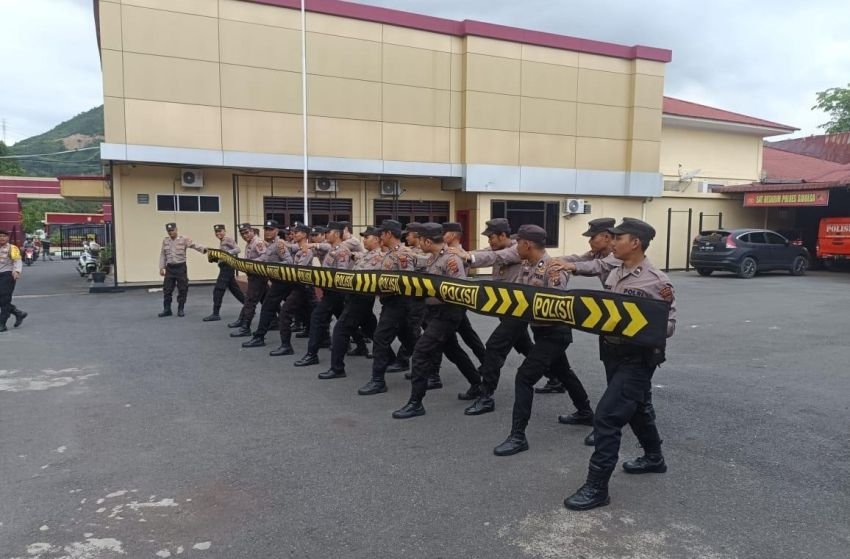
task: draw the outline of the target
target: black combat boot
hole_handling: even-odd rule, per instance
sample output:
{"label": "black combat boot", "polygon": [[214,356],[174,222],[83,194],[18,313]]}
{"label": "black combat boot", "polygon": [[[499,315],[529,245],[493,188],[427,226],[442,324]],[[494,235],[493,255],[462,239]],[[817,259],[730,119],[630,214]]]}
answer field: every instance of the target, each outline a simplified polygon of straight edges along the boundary
{"label": "black combat boot", "polygon": [[221,319],[220,315],[216,312],[214,311],[212,314],[207,316],[202,319],[203,322],[207,322],[220,321]]}
{"label": "black combat boot", "polygon": [[436,374],[431,376],[427,379],[427,383],[426,390],[434,390],[443,388],[443,384],[439,375],[440,374]]}
{"label": "black combat boot", "polygon": [[14,328],[18,328],[22,323],[24,319],[28,316],[28,313],[16,309],[13,313],[16,319],[13,325]]}
{"label": "black combat boot", "polygon": [[595,447],[595,431],[591,431],[585,438],[583,442],[585,446]]}
{"label": "black combat boot", "polygon": [[594,414],[589,402],[585,402],[576,412],[568,415],[559,415],[558,418],[559,423],[569,425],[583,425],[592,426],[593,422]]}
{"label": "black combat boot", "polygon": [[565,393],[566,389],[563,384],[559,380],[549,378],[547,382],[543,387],[535,388],[533,392],[540,394]]}
{"label": "black combat boot", "polygon": [[171,304],[166,302],[163,306],[163,311],[157,315],[157,316],[161,318],[164,317],[168,317],[172,316]]}
{"label": "black combat boot", "polygon": [[464,410],[464,414],[469,416],[480,415],[495,411],[495,402],[491,394],[486,392],[482,392],[475,402]]}
{"label": "black combat boot", "polygon": [[412,398],[402,408],[393,412],[392,417],[396,419],[406,419],[415,417],[425,415],[426,411],[420,400]]}
{"label": "black combat boot", "polygon": [[290,344],[281,344],[277,349],[273,350],[268,354],[271,356],[281,356],[292,355],[294,354],[294,350]]}
{"label": "black combat boot", "polygon": [[229,336],[235,338],[244,337],[250,337],[252,334],[250,326],[250,323],[242,322],[239,328],[236,332],[231,332]]}
{"label": "black combat boot", "polygon": [[6,332],[8,329],[6,325],[8,319],[10,315],[3,313],[5,314],[0,314],[0,332]]}
{"label": "black combat boot", "polygon": [[470,385],[472,386],[465,392],[463,393],[458,393],[457,398],[462,401],[468,401],[477,400],[481,394],[481,384]]}
{"label": "black combat boot", "polygon": [[394,373],[408,371],[410,368],[409,361],[405,360],[397,360],[389,365],[386,370],[387,373]]}
{"label": "black combat boot", "polygon": [[642,443],[645,455],[625,462],[622,465],[624,471],[631,474],[658,473],[666,473],[667,467],[664,458],[661,452],[661,440],[651,443]]}
{"label": "black combat boot", "polygon": [[383,378],[373,377],[370,381],[358,390],[358,395],[373,395],[387,392],[387,387],[385,382]]}
{"label": "black combat boot", "polygon": [[238,320],[228,323],[227,326],[229,328],[242,328],[243,326],[243,321],[240,319],[236,319]]}
{"label": "black combat boot", "polygon": [[347,375],[345,371],[346,370],[338,371],[331,368],[326,371],[318,374],[318,378],[321,380],[328,380],[341,378],[345,378]]}
{"label": "black combat boot", "polygon": [[264,336],[254,335],[251,340],[241,343],[242,347],[246,348],[261,347],[265,346]]}
{"label": "black combat boot", "polygon": [[514,428],[508,438],[502,443],[496,447],[495,447],[493,451],[496,456],[509,456],[514,455],[529,449],[529,446],[524,431],[516,428]]}
{"label": "black combat boot", "polygon": [[294,362],[294,366],[298,367],[309,366],[319,364],[319,359],[317,355],[312,353],[307,353],[300,359]]}
{"label": "black combat boot", "polygon": [[589,510],[594,508],[608,505],[611,501],[608,492],[608,482],[611,472],[600,472],[589,468],[587,479],[584,485],[564,501],[565,507],[571,510],[582,511]]}
{"label": "black combat boot", "polygon": [[184,306],[183,304],[178,304],[178,308],[177,315],[179,317],[185,317]]}

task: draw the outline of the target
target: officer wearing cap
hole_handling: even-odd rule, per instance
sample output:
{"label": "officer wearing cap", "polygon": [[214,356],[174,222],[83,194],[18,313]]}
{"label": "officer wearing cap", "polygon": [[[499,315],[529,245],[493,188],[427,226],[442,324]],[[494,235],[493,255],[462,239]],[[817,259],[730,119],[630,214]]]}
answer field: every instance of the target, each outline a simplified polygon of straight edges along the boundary
{"label": "officer wearing cap", "polygon": [[[572,332],[570,327],[562,322],[550,321],[538,321],[531,324],[535,344],[518,369],[515,379],[515,399],[513,408],[511,433],[505,441],[494,449],[494,455],[509,456],[529,449],[525,431],[530,418],[534,393],[533,386],[547,372],[556,377],[564,384],[575,406],[579,409],[590,409],[587,392],[570,367],[565,352],[572,341]],[[523,225],[518,232],[517,250],[523,261],[521,270],[515,282],[524,285],[566,291],[569,277],[566,273],[551,274],[547,268],[550,257],[545,249],[546,231],[537,225]]]}
{"label": "officer wearing cap", "polygon": [[[291,288],[287,294],[280,312],[279,325],[280,346],[275,350],[271,351],[269,355],[276,356],[291,355],[295,352],[291,345],[292,328],[293,320],[299,316],[309,324],[309,309],[313,296],[313,287],[311,286],[294,283],[289,284]],[[301,224],[292,227],[293,239],[298,245],[299,249],[292,258],[292,264],[300,266],[310,266],[314,257],[312,250],[308,248],[308,239],[311,228],[305,225]]]}
{"label": "officer wearing cap", "polygon": [[159,263],[160,274],[163,278],[163,311],[157,315],[163,317],[172,316],[171,304],[174,289],[176,284],[178,292],[177,300],[178,304],[177,316],[181,317],[185,316],[184,309],[189,287],[187,272],[187,249],[191,248],[200,252],[204,252],[204,247],[196,244],[190,239],[179,235],[176,223],[167,223],[166,228],[168,235],[162,241]]}
{"label": "officer wearing cap", "polygon": [[311,230],[309,239],[311,244],[320,244],[326,242],[325,235],[327,232],[327,228],[323,226],[313,226]]}
{"label": "officer wearing cap", "polygon": [[[373,312],[375,296],[356,293],[346,294],[344,309],[333,327],[331,350],[331,365],[327,371],[319,375],[319,379],[329,379],[342,378],[346,376],[345,365],[345,358],[349,345],[349,339],[361,328],[367,337],[373,337],[376,326],[376,322]],[[363,253],[355,262],[352,269],[357,270],[379,270],[383,259],[380,229],[371,226],[361,233],[364,248],[367,252]]]}
{"label": "officer wearing cap", "polygon": [[[427,297],[426,302],[427,306],[424,330],[415,345],[412,360],[411,394],[407,403],[391,415],[397,419],[406,419],[426,414],[422,402],[428,388],[440,388],[443,384],[434,385],[433,380],[439,372],[443,354],[455,364],[470,384],[470,389],[466,392],[477,391],[480,384],[480,377],[472,361],[458,343],[457,330],[466,313],[466,308],[460,305],[448,304],[435,297]],[[466,272],[459,257],[450,253],[444,248],[443,227],[435,223],[426,223],[421,234],[423,251],[430,255],[430,261],[426,273],[458,279],[466,279]]]}
{"label": "officer wearing cap", "polygon": [[6,323],[13,314],[16,318],[13,327],[19,327],[28,314],[12,304],[12,298],[16,283],[21,276],[23,267],[21,255],[19,248],[9,242],[9,231],[0,228],[0,332],[7,331]]}
{"label": "officer wearing cap", "polygon": [[[251,324],[256,312],[257,305],[262,302],[268,289],[268,280],[264,277],[253,275],[247,275],[247,292],[241,313],[237,321],[227,325],[231,328],[239,328],[239,330],[230,334],[231,337],[246,337],[251,335]],[[246,243],[245,259],[259,261],[266,249],[266,242],[259,237],[250,223],[242,223],[239,227],[239,231],[242,238]]]}
{"label": "officer wearing cap", "polygon": [[[664,347],[649,348],[632,344],[624,338],[604,335],[600,345],[600,356],[605,367],[608,386],[597,407],[594,419],[595,450],[591,458],[586,483],[563,502],[566,507],[575,510],[586,510],[609,504],[608,481],[617,463],[622,429],[627,423],[645,451],[643,456],[623,463],[623,471],[634,474],[666,472],[667,467],[661,451],[661,439],[655,423],[655,415],[651,397],[651,381],[656,368],[665,360]],[[608,274],[605,280],[605,289],[614,293],[663,300],[670,303],[667,330],[667,337],[674,335],[676,320],[675,298],[672,285],[667,275],[655,268],[645,254],[655,235],[655,229],[643,220],[625,217],[619,225],[609,230],[613,236],[612,253],[621,263],[615,267],[602,260],[574,263],[567,266],[586,274],[592,272]]]}
{"label": "officer wearing cap", "polygon": [[[241,345],[247,348],[264,346],[264,336],[271,327],[273,321],[280,313],[282,300],[290,293],[293,284],[277,280],[270,280],[269,285],[262,303],[259,322],[251,340],[245,342]],[[289,249],[283,239],[279,238],[280,227],[278,222],[274,220],[267,220],[264,224],[264,236],[266,243],[266,247],[263,253],[256,258],[260,262],[264,262],[288,264],[292,264],[293,260]]]}
{"label": "officer wearing cap", "polygon": [[365,252],[364,246],[360,239],[353,234],[352,223],[348,221],[341,221],[339,222],[343,227],[343,243],[350,252],[359,254]]}
{"label": "officer wearing cap", "polygon": [[[314,365],[319,363],[318,352],[322,338],[329,338],[329,328],[332,317],[340,316],[345,305],[345,297],[342,292],[334,290],[323,290],[322,299],[312,312],[309,337],[306,354],[293,365],[297,367]],[[321,267],[333,270],[347,270],[351,268],[354,262],[351,256],[351,252],[343,243],[342,236],[346,226],[339,222],[328,222],[327,227],[326,239],[330,247],[321,263]],[[319,376],[323,379],[334,378],[332,368],[329,375],[323,373]]]}
{"label": "officer wearing cap", "polygon": [[[422,230],[422,223],[416,222],[411,222],[406,225],[403,234],[404,242],[406,246],[416,259],[426,256],[419,246],[420,242],[420,234]],[[409,319],[417,336],[421,333],[421,326],[425,316],[426,306],[424,297],[417,297],[409,299],[410,308]],[[402,343],[394,361],[388,367],[386,372],[389,373],[408,371],[410,367],[410,360],[413,350],[412,346],[409,347]],[[404,377],[409,380],[412,376],[408,373]]]}
{"label": "officer wearing cap", "polygon": [[[223,301],[224,293],[229,290],[230,292],[240,303],[244,305],[245,297],[236,280],[234,269],[226,264],[219,262],[219,272],[213,292],[213,310],[211,315],[203,318],[203,322],[217,321],[221,320],[219,312]],[[236,256],[241,252],[234,239],[227,236],[225,224],[218,224],[213,226],[215,235],[220,241],[220,250],[224,251],[233,256]]]}
{"label": "officer wearing cap", "polygon": [[[414,347],[418,336],[418,330],[409,318],[412,299],[399,295],[380,295],[381,312],[373,338],[373,360],[371,380],[358,390],[359,395],[372,395],[387,392],[385,377],[390,365],[395,359],[391,344],[396,337],[409,347]],[[401,244],[402,224],[395,220],[384,220],[380,227],[382,245],[386,250],[382,257],[379,270],[386,272],[403,270],[412,271],[415,255]]]}

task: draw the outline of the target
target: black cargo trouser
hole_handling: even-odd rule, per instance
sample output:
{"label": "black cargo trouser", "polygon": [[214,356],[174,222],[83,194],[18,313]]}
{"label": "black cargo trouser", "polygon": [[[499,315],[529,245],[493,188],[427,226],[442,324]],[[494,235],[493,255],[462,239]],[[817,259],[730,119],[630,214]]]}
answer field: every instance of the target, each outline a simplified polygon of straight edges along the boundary
{"label": "black cargo trouser", "polygon": [[376,323],[373,312],[374,296],[352,295],[346,296],[344,309],[333,327],[331,350],[331,368],[335,371],[340,372],[345,370],[345,364],[344,360],[349,346],[349,338],[356,333],[358,328],[362,328],[365,335],[370,338],[374,335]]}
{"label": "black cargo trouser", "polygon": [[17,312],[17,308],[12,303],[12,298],[16,283],[10,271],[0,273],[0,324],[5,324],[9,317]]}
{"label": "black cargo trouser", "polygon": [[428,305],[424,322],[424,329],[415,346],[412,358],[411,400],[420,401],[426,396],[428,378],[438,373],[443,355],[456,365],[471,386],[480,384],[480,377],[474,364],[464,350],[460,347],[457,336],[457,329],[466,314],[466,309],[456,305],[444,304]]}
{"label": "black cargo trouser", "polygon": [[244,322],[246,326],[250,326],[256,312],[256,307],[264,300],[268,287],[268,282],[267,278],[251,275],[248,276],[247,294],[244,301],[242,311],[239,318]]}
{"label": "black cargo trouser", "polygon": [[387,368],[395,358],[391,345],[397,335],[403,346],[414,347],[417,339],[414,327],[409,318],[411,300],[401,296],[387,296],[380,299],[382,307],[379,319],[373,337],[373,366],[372,379],[383,381]]}
{"label": "black cargo trouser", "polygon": [[307,347],[307,354],[317,354],[319,349],[320,342],[329,328],[332,317],[339,317],[342,313],[345,306],[345,295],[339,291],[324,290],[322,298],[318,303],[312,313],[310,320],[310,334]]}
{"label": "black cargo trouser", "polygon": [[173,291],[176,286],[178,292],[177,301],[179,306],[183,306],[186,302],[189,287],[186,262],[179,264],[166,264],[163,286],[164,305],[170,306],[172,302]]}
{"label": "black cargo trouser", "polygon": [[663,359],[663,352],[629,344],[612,345],[602,341],[600,345],[601,357],[605,368],[608,385],[597,406],[594,418],[594,429],[596,440],[595,450],[590,460],[591,469],[601,472],[612,472],[617,463],[623,427],[628,423],[646,453],[660,453],[661,439],[655,423],[655,414],[651,397],[651,380],[657,366]]}
{"label": "black cargo trouser", "polygon": [[572,331],[567,325],[539,326],[531,326],[534,337],[534,344],[530,352],[518,369],[515,379],[515,397],[512,420],[512,432],[517,433],[524,432],[530,418],[534,393],[534,386],[547,371],[551,378],[561,381],[565,386],[570,397],[576,407],[582,409],[587,407],[588,397],[583,385],[569,366],[565,351],[572,342]]}
{"label": "black cargo trouser", "polygon": [[244,305],[245,301],[245,297],[236,280],[235,270],[225,264],[219,263],[219,273],[213,291],[213,313],[218,314],[222,304],[225,292],[229,291],[238,301]]}
{"label": "black cargo trouser", "polygon": [[283,300],[288,297],[293,288],[293,284],[272,280],[270,286],[267,290],[262,303],[259,322],[254,335],[263,338],[270,328],[274,319],[281,311],[281,305]]}
{"label": "black cargo trouser", "polygon": [[424,298],[417,298],[409,300],[410,310],[408,318],[412,326],[415,335],[414,344],[409,346],[404,343],[401,344],[396,359],[400,362],[409,362],[412,355],[415,344],[421,334],[421,329],[425,316],[427,305]]}
{"label": "black cargo trouser", "polygon": [[492,396],[498,386],[500,372],[511,349],[516,349],[518,353],[527,357],[533,348],[533,344],[528,333],[528,322],[511,318],[501,318],[499,324],[492,333],[486,343],[486,353],[479,369],[482,380],[482,392]]}
{"label": "black cargo trouser", "polygon": [[466,313],[458,327],[457,333],[463,341],[465,345],[471,349],[473,353],[480,362],[482,362],[486,354],[486,348],[480,337],[473,327]]}
{"label": "black cargo trouser", "polygon": [[291,345],[292,322],[295,317],[304,315],[305,309],[309,307],[313,287],[296,284],[290,284],[291,288],[284,302],[280,314],[279,321],[279,330],[281,345]]}

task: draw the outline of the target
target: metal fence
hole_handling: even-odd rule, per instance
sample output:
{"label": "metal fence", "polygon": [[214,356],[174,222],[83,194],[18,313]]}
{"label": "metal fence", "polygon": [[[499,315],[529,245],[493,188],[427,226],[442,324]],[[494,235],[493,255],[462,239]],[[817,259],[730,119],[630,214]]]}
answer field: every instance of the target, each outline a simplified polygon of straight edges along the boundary
{"label": "metal fence", "polygon": [[60,226],[60,249],[61,259],[66,260],[70,259],[77,260],[84,249],[84,243],[93,240],[101,246],[105,246],[110,243],[111,239],[109,224],[74,224]]}

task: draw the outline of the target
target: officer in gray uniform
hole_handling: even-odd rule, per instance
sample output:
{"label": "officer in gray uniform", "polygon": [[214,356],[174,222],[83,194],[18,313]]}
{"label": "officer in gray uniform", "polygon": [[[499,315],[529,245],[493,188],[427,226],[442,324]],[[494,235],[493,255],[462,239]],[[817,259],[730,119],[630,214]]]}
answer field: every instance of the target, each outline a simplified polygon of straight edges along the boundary
{"label": "officer in gray uniform", "polygon": [[203,253],[204,248],[194,243],[191,239],[178,235],[176,223],[167,223],[166,228],[168,235],[163,240],[159,262],[160,274],[163,278],[163,311],[157,315],[161,317],[167,317],[172,316],[171,304],[174,288],[177,287],[178,317],[185,316],[184,308],[186,303],[189,286],[187,272],[187,249],[191,248]]}
{"label": "officer in gray uniform", "polygon": [[[247,293],[239,319],[235,322],[227,324],[232,328],[239,328],[239,330],[230,334],[231,337],[246,337],[251,335],[251,324],[256,312],[256,307],[264,300],[268,287],[268,279],[260,276],[248,275],[247,280]],[[259,261],[266,249],[266,242],[258,236],[256,232],[249,223],[242,223],[239,227],[240,236],[247,243],[246,248],[245,259]]]}
{"label": "officer in gray uniform", "polygon": [[[486,353],[486,349],[481,339],[478,334],[472,326],[468,316],[464,315],[463,319],[458,329],[458,334],[464,342],[472,351],[479,361],[483,363]],[[455,222],[442,223],[447,248],[462,248],[461,242],[461,238],[463,231],[462,224]],[[477,393],[468,394],[462,399],[469,400],[473,400],[479,397]]]}
{"label": "officer in gray uniform", "polygon": [[[279,321],[280,347],[269,354],[277,356],[294,354],[291,342],[293,319],[299,316],[307,316],[307,310],[314,296],[313,286],[294,283],[283,304]],[[309,227],[304,225],[298,225],[293,228],[293,239],[300,247],[293,257],[292,264],[300,266],[308,266],[312,265],[314,254],[308,243]]]}
{"label": "officer in gray uniform", "polygon": [[19,327],[28,314],[12,305],[12,298],[16,283],[21,277],[23,266],[20,250],[9,242],[9,231],[0,228],[0,332],[7,331],[6,323],[10,316],[15,315],[14,327]]}
{"label": "officer in gray uniform", "polygon": [[[213,310],[212,314],[202,319],[204,322],[217,321],[221,320],[219,313],[223,301],[224,293],[228,291],[241,303],[244,305],[245,297],[236,280],[234,269],[226,264],[218,262],[219,272],[213,292]],[[237,256],[240,252],[240,249],[233,238],[227,236],[225,224],[218,224],[213,226],[214,232],[216,236],[220,241],[220,250],[224,251],[233,256]]]}
{"label": "officer in gray uniform", "polygon": [[[480,383],[480,377],[472,361],[459,344],[457,337],[457,330],[466,314],[466,308],[460,305],[446,303],[435,297],[428,297],[424,331],[415,345],[412,360],[411,394],[407,403],[392,414],[395,419],[408,419],[426,414],[422,401],[429,386],[429,382],[439,370],[443,354],[458,367],[460,371],[470,384],[470,390],[478,390]],[[431,255],[426,273],[460,279],[466,278],[466,272],[459,257],[445,250],[442,225],[434,223],[426,223],[421,234],[423,241],[422,250]]]}
{"label": "officer in gray uniform", "polygon": [[[405,244],[411,253],[418,257],[424,254],[419,246],[420,244],[420,235],[423,224],[418,222],[412,222],[407,224],[403,235]],[[426,306],[424,297],[419,297],[415,298],[411,298],[409,303],[410,309],[408,317],[416,333],[417,340],[421,332],[421,326],[425,316]],[[387,369],[387,373],[391,373],[408,371],[410,367],[410,358],[414,349],[402,343],[394,361]],[[408,381],[412,376],[409,372],[404,376]]]}
{"label": "officer in gray uniform", "polygon": [[[662,441],[655,423],[655,414],[651,397],[652,378],[656,369],[665,359],[665,347],[646,347],[633,344],[621,337],[604,335],[600,347],[600,356],[605,367],[608,386],[597,407],[594,419],[595,450],[591,458],[586,483],[563,502],[571,510],[587,510],[609,504],[608,481],[617,464],[622,428],[628,423],[644,450],[644,456],[623,463],[623,470],[629,474],[664,473],[668,469],[660,448]],[[667,326],[667,338],[674,334],[676,322],[676,311],[673,287],[668,277],[652,265],[645,253],[656,232],[651,225],[635,218],[624,218],[623,222],[609,231],[614,237],[612,254],[622,263],[618,266],[612,266],[604,260],[566,265],[586,274],[593,272],[606,273],[605,289],[611,292],[666,301],[670,303]]]}

